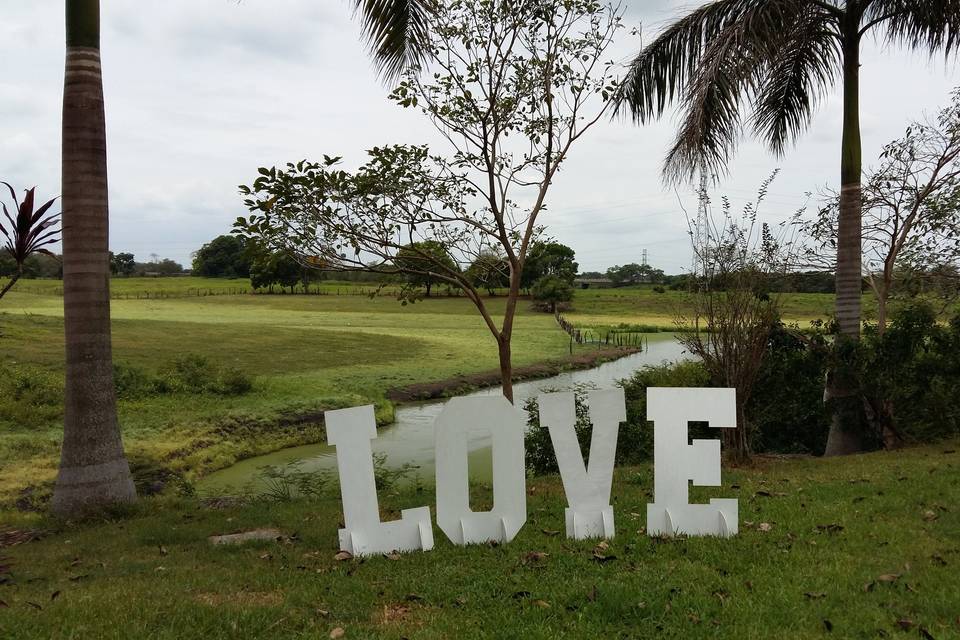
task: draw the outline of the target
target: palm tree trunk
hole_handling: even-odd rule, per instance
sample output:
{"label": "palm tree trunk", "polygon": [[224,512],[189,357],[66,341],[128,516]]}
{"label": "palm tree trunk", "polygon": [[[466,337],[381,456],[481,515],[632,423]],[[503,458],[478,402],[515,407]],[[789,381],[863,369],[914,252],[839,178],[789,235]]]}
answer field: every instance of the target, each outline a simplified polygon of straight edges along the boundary
{"label": "palm tree trunk", "polygon": [[99,43],[99,0],[66,0],[66,57],[63,107],[62,172],[62,215],[64,320],[66,344],[66,370],[64,432],[61,461],[53,498],[53,509],[58,515],[73,516],[114,503],[136,500],[136,493],[122,444],[117,416],[111,352],[108,238],[108,202],[105,123]]}
{"label": "palm tree trunk", "polygon": [[[843,49],[844,57],[843,78],[844,100],[841,169],[841,183],[836,278],[836,318],[840,332],[838,340],[858,341],[860,336],[862,271],[861,235],[862,193],[861,189],[862,155],[859,114],[859,47],[858,22],[850,17]],[[863,449],[862,429],[858,419],[859,411],[853,409],[858,403],[858,391],[850,373],[833,370],[828,376],[825,397],[833,401],[834,407],[825,455],[829,456],[856,453]]]}

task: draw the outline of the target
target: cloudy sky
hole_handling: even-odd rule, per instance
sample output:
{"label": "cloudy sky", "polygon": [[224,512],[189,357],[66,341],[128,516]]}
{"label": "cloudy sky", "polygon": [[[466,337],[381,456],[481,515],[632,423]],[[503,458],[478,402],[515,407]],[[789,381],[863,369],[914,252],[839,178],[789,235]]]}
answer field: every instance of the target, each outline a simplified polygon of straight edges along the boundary
{"label": "cloudy sky", "polygon": [[[103,2],[103,57],[109,152],[112,251],[131,251],[143,262],[153,254],[188,264],[191,252],[216,235],[228,232],[233,219],[245,213],[235,187],[252,180],[259,166],[340,154],[350,167],[362,162],[365,148],[390,143],[430,143],[438,152],[444,146],[423,116],[390,103],[367,58],[347,0],[111,0]],[[551,235],[575,248],[582,270],[599,270],[611,265],[638,261],[646,248],[650,263],[671,273],[688,269],[691,260],[685,220],[677,196],[695,210],[695,197],[663,187],[659,167],[677,120],[668,118],[643,129],[626,122],[602,122],[576,147],[552,189],[546,221]],[[0,178],[19,186],[39,185],[40,196],[59,194],[59,145],[63,63],[63,0],[5,0],[0,29]],[[865,161],[872,161],[883,143],[901,134],[909,119],[934,111],[960,82],[957,65],[869,43],[863,55],[862,117]],[[727,194],[738,207],[751,198],[761,180],[775,167],[782,168],[763,212],[773,220],[782,219],[806,201],[804,194],[836,182],[839,162],[840,102],[836,95],[824,102],[807,136],[783,159],[773,158],[754,142],[745,142],[718,193]],[[690,4],[686,2],[627,0],[627,20],[651,35]],[[616,43],[614,58],[624,60],[639,42],[624,30]]]}

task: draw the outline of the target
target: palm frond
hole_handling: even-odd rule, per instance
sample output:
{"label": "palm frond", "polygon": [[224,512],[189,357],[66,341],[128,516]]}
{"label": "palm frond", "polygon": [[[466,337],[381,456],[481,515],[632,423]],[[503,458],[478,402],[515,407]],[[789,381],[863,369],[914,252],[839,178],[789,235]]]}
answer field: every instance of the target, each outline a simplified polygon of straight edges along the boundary
{"label": "palm frond", "polygon": [[948,55],[960,47],[960,0],[874,0],[866,9],[863,19],[864,29],[875,25],[885,30],[885,37],[891,44],[898,44],[916,50],[927,50],[930,54],[941,52]]}
{"label": "palm frond", "polygon": [[752,119],[754,134],[766,142],[773,153],[780,155],[809,125],[818,102],[824,97],[838,77],[842,62],[842,56],[833,18],[823,12],[808,8],[797,17],[792,29],[784,33],[777,53],[765,73],[756,102]]}
{"label": "palm frond", "polygon": [[355,12],[360,15],[365,40],[382,77],[388,81],[396,78],[407,68],[420,65],[429,58],[430,50],[429,40],[431,16],[436,12],[438,0],[354,0]]}
{"label": "palm frond", "polygon": [[673,23],[639,53],[633,60],[616,96],[616,112],[620,113],[628,108],[635,121],[643,123],[661,116],[669,104],[680,96],[690,77],[696,73],[705,50],[711,41],[726,28],[737,23],[750,0],[719,0],[700,7]]}

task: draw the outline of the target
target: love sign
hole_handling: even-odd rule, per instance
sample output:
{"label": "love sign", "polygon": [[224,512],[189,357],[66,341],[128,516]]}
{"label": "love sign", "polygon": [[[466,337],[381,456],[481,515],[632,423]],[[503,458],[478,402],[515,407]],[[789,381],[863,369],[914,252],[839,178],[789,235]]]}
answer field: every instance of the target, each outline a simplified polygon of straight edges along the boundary
{"label": "love sign", "polygon": [[[476,396],[450,399],[435,422],[436,514],[438,526],[452,543],[459,545],[511,541],[526,522],[526,479],[524,463],[524,414],[501,396]],[[712,499],[709,504],[688,504],[689,482],[700,486],[720,486],[720,440],[688,440],[688,422],[707,422],[710,427],[731,428],[736,426],[735,389],[648,388],[648,419],[654,423],[654,502],[647,505],[647,531],[649,535],[703,535],[730,536],[738,533],[738,502],[734,499]],[[548,393],[538,397],[540,424],[549,430],[568,504],[564,514],[568,538],[611,538],[615,535],[614,512],[610,502],[615,454],[619,425],[627,419],[623,389],[593,391],[589,396],[592,431],[588,463],[583,460],[575,430],[575,403],[573,393]],[[380,520],[370,441],[377,437],[373,405],[325,412],[328,443],[336,447],[345,525],[339,532],[340,548],[359,556],[399,551],[430,550],[434,544],[429,506],[401,511],[401,519],[387,523]],[[477,513],[469,507],[467,442],[470,431],[487,430],[492,438],[494,508]]]}

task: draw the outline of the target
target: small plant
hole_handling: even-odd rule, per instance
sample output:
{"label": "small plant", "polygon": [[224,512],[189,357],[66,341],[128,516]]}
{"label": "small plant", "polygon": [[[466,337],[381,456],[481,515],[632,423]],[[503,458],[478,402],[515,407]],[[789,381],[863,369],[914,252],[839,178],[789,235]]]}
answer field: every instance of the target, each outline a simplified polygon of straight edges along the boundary
{"label": "small plant", "polygon": [[11,214],[5,203],[0,202],[6,223],[0,219],[0,231],[5,239],[4,249],[14,261],[15,269],[8,282],[0,291],[0,299],[6,294],[23,274],[24,263],[32,254],[39,253],[54,256],[46,247],[59,241],[59,229],[55,226],[59,223],[60,215],[48,213],[57,198],[51,199],[35,210],[34,208],[36,187],[26,190],[26,195],[22,203],[18,202],[14,188],[9,183],[1,182],[9,189],[13,202],[15,214]]}

